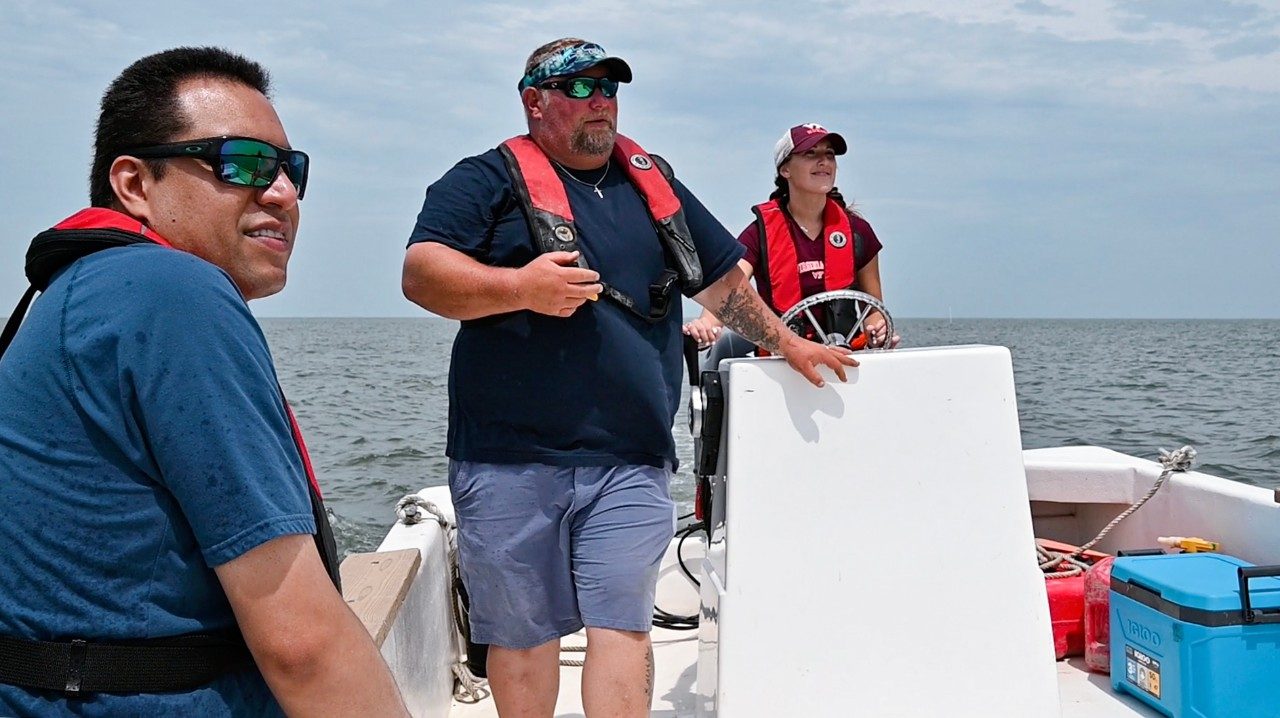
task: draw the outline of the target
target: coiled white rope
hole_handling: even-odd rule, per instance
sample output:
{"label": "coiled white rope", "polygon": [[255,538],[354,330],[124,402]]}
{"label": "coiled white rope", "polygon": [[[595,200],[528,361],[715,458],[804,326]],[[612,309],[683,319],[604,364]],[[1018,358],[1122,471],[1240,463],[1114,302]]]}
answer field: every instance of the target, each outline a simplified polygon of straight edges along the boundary
{"label": "coiled white rope", "polygon": [[451,668],[457,682],[453,693],[455,700],[464,703],[477,703],[488,697],[491,693],[486,679],[475,676],[464,662],[457,662]]}
{"label": "coiled white rope", "polygon": [[447,530],[452,528],[452,524],[440,509],[433,503],[416,494],[408,494],[398,501],[395,509],[398,521],[406,525],[414,525],[426,519],[425,513],[433,516],[440,525]]}
{"label": "coiled white rope", "polygon": [[[1037,547],[1037,552],[1040,559],[1040,567],[1046,574],[1046,578],[1064,578],[1077,575],[1088,568],[1088,564],[1078,560],[1081,555],[1099,542],[1117,525],[1135,512],[1157,493],[1174,471],[1185,472],[1192,466],[1197,454],[1196,450],[1187,444],[1171,453],[1161,448],[1159,461],[1163,468],[1162,473],[1148,492],[1115,518],[1090,541],[1068,554],[1046,551]],[[1060,570],[1054,569],[1063,562],[1067,562],[1071,568]]]}
{"label": "coiled white rope", "polygon": [[1037,545],[1036,550],[1040,568],[1045,574],[1045,579],[1060,579],[1080,575],[1089,568],[1089,564],[1076,558],[1071,555],[1046,549]]}

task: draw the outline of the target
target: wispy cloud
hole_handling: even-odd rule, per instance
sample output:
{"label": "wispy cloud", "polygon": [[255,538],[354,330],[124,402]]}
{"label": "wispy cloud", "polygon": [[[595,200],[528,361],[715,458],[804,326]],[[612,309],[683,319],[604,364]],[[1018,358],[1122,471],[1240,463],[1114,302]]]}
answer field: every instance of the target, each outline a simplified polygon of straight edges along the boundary
{"label": "wispy cloud", "polygon": [[[735,233],[771,185],[770,147],[786,126],[814,120],[845,132],[854,147],[841,165],[840,186],[857,199],[886,244],[884,269],[890,304],[906,314],[1065,315],[1081,311],[1117,315],[1280,315],[1264,266],[1280,266],[1280,210],[1273,199],[1280,173],[1274,134],[1280,115],[1280,10],[1273,4],[1203,0],[1018,0],[778,3],[771,0],[630,2],[568,3],[271,3],[254,6],[252,24],[226,7],[187,1],[122,4],[11,0],[0,7],[0,119],[16,141],[0,144],[0,206],[13,232],[33,234],[82,203],[96,103],[108,81],[137,56],[179,44],[221,44],[260,60],[274,73],[276,102],[293,141],[313,154],[315,166],[289,289],[255,307],[264,314],[400,314],[414,311],[398,293],[399,262],[425,187],[464,155],[481,152],[523,128],[514,85],[528,51],[551,38],[573,34],[594,39],[632,62],[637,80],[622,94],[621,129],[673,160],[680,175]],[[1178,282],[1149,282],[1150,260],[1173,249],[1194,257],[1196,286],[1215,286],[1193,299]],[[19,294],[23,239],[0,243],[0,296]],[[1084,303],[1066,299],[1083,286],[1098,299]]]}

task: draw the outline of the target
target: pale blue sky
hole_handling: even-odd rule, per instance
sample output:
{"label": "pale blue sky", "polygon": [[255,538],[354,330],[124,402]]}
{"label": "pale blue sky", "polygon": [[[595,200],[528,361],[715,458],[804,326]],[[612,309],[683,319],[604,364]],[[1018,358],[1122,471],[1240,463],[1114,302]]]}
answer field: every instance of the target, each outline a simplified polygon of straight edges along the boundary
{"label": "pale blue sky", "polygon": [[841,160],[839,187],[859,205],[886,245],[882,263],[887,305],[900,316],[1073,317],[1280,317],[1280,3],[1209,0],[1045,0],[958,2],[611,2],[117,3],[6,0],[0,7],[0,207],[8,235],[0,243],[0,301],[12,306],[25,286],[20,265],[29,238],[84,205],[97,101],[110,79],[143,54],[179,45],[216,44],[244,53],[272,70],[276,104],[294,145],[312,154],[313,170],[288,286],[281,295],[253,304],[259,316],[399,316],[419,313],[399,293],[400,262],[426,186],[463,156],[482,152],[524,128],[514,84],[530,49],[557,36],[581,35],[628,59],[636,79],[620,93],[620,130],[672,161],[683,180],[736,235],[771,187],[773,142],[790,125],[816,121],[847,136],[852,152]]}

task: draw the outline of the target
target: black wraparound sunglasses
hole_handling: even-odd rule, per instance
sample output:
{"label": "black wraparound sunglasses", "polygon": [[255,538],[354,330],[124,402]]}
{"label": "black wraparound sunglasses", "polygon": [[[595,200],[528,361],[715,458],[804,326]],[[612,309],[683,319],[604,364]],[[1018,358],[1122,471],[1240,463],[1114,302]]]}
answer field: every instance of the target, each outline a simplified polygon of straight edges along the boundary
{"label": "black wraparound sunglasses", "polygon": [[579,76],[561,80],[554,80],[542,83],[538,87],[545,89],[561,90],[566,96],[575,99],[585,99],[593,95],[597,87],[605,98],[615,98],[619,88],[619,81],[609,78],[598,78],[587,76]]}
{"label": "black wraparound sunglasses", "polygon": [[299,201],[304,196],[309,168],[309,156],[302,151],[282,148],[262,140],[248,137],[224,136],[132,148],[120,153],[144,159],[195,158],[207,161],[214,169],[219,180],[230,185],[260,189],[269,187],[282,169],[297,190]]}

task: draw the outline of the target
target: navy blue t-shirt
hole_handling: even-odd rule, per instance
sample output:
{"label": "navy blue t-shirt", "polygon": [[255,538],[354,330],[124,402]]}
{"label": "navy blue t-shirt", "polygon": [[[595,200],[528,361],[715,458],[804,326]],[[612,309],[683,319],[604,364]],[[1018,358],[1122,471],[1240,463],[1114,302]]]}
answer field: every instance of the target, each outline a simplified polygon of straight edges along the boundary
{"label": "navy blue t-shirt", "polygon": [[[315,533],[304,468],[293,440],[265,339],[236,287],[221,269],[189,254],[151,244],[99,251],[64,268],[38,300],[0,364],[0,594],[0,634],[38,640],[120,640],[235,630],[235,617],[213,569],[278,536]],[[280,710],[258,670],[252,669],[224,676],[193,692],[141,695],[96,694],[84,702],[0,684],[0,715],[278,715]]]}
{"label": "navy blue t-shirt", "polygon": [[[681,307],[675,299],[666,320],[651,325],[602,297],[585,304],[567,319],[522,311],[463,321],[454,343],[450,373],[448,455],[455,460],[501,463],[539,463],[563,466],[676,465],[671,429],[681,394]],[[436,241],[492,266],[521,267],[538,254],[499,150],[464,159],[430,187],[409,242]],[[604,170],[580,173],[583,181],[564,180],[584,256],[604,281],[636,300],[641,313],[649,309],[648,288],[665,270],[663,250],[645,204],[620,167],[611,160],[598,197],[592,186]],[[704,286],[684,289],[689,297],[720,278],[735,265],[744,251],[734,238],[678,180],[674,184],[703,268]]]}

